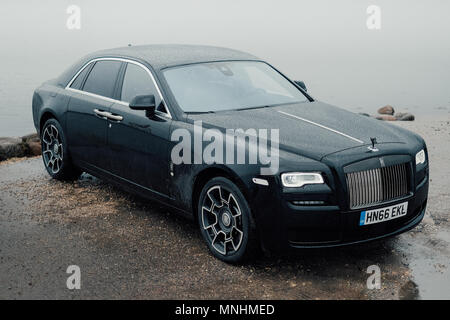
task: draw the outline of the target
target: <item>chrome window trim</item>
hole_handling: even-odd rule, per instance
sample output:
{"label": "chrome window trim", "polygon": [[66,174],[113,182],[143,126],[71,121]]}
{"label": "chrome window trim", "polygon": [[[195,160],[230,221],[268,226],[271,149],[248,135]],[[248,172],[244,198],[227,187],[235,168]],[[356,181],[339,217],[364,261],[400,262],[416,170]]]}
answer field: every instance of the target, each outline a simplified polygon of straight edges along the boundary
{"label": "chrome window trim", "polygon": [[75,89],[70,87],[80,73],[90,64],[94,62],[101,61],[117,61],[129,63],[134,64],[144,69],[149,75],[154,85],[161,100],[164,104],[164,106],[167,112],[163,112],[158,110],[154,110],[156,114],[167,117],[172,119],[172,116],[158,85],[153,75],[149,69],[143,64],[133,60],[122,58],[106,57],[101,58],[95,58],[90,60],[74,75],[65,88],[65,89],[73,92],[77,92],[83,94],[93,97],[103,99],[107,101],[120,104],[129,107],[129,103],[100,95],[81,90]]}
{"label": "chrome window trim", "polygon": [[118,100],[103,96],[92,93],[85,91],[80,90],[68,87],[66,87],[66,90],[83,94],[89,96],[102,99],[103,100],[114,103],[117,103],[125,106],[129,106],[129,104],[123,101]]}

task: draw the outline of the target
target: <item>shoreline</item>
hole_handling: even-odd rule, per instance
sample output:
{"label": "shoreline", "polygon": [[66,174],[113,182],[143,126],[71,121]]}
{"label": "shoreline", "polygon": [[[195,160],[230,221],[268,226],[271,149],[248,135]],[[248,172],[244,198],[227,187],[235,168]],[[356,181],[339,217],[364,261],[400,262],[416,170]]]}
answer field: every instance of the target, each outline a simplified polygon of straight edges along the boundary
{"label": "shoreline", "polygon": [[[41,155],[41,148],[40,139],[37,133],[30,133],[20,137],[10,136],[0,137],[0,163],[4,163],[6,161],[17,158],[19,159],[24,158],[24,159]],[[427,115],[413,116],[413,120],[407,120],[393,119],[395,116],[384,114],[368,115],[367,113],[366,116],[383,121],[396,124],[413,131],[415,126],[420,126],[427,123],[430,124],[443,121],[448,125],[450,125],[450,113],[445,115],[429,114]]]}

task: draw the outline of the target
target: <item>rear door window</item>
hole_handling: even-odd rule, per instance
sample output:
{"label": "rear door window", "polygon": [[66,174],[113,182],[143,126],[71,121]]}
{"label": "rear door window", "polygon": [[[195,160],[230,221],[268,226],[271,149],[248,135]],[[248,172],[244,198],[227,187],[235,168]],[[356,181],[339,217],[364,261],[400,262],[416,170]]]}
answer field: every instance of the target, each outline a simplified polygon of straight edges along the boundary
{"label": "rear door window", "polygon": [[70,88],[76,89],[80,90],[83,84],[85,78],[87,74],[91,68],[93,63],[91,63],[85,67],[78,75],[75,79],[70,86]]}
{"label": "rear door window", "polygon": [[110,98],[114,98],[114,91],[117,78],[120,68],[122,63],[120,61],[108,60],[100,60],[102,61],[97,61],[88,76],[83,88],[84,91]]}

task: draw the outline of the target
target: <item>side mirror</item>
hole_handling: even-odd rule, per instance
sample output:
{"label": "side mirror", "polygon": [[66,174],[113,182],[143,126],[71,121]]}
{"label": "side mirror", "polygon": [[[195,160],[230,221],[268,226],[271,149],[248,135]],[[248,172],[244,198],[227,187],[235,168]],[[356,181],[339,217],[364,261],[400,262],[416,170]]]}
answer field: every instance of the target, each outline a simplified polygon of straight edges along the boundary
{"label": "side mirror", "polygon": [[294,83],[300,87],[306,92],[307,90],[305,83],[302,81],[294,81]]}
{"label": "side mirror", "polygon": [[145,110],[146,112],[147,117],[148,117],[152,116],[155,112],[156,105],[155,103],[155,99],[154,95],[139,95],[135,97],[134,97],[130,103],[129,102],[129,107],[133,110]]}

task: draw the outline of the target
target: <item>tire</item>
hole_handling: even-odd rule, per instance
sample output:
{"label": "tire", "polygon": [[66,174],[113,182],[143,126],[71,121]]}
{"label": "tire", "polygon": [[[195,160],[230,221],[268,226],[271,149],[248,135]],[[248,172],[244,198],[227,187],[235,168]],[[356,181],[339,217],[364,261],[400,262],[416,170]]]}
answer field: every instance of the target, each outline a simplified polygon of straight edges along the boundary
{"label": "tire", "polygon": [[230,263],[234,263],[243,262],[249,260],[259,252],[259,244],[256,234],[256,230],[251,218],[251,212],[247,202],[241,191],[233,182],[223,177],[215,177],[205,184],[199,196],[198,208],[197,212],[199,225],[201,233],[209,249],[214,256],[223,261]]}
{"label": "tire", "polygon": [[68,151],[67,140],[60,124],[56,119],[48,119],[45,123],[41,131],[41,138],[42,158],[47,171],[51,177],[58,180],[69,181],[77,180],[81,174],[83,172],[72,164]]}

